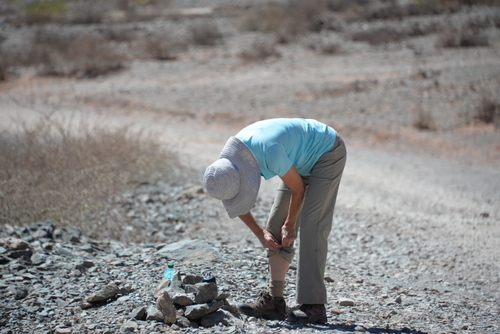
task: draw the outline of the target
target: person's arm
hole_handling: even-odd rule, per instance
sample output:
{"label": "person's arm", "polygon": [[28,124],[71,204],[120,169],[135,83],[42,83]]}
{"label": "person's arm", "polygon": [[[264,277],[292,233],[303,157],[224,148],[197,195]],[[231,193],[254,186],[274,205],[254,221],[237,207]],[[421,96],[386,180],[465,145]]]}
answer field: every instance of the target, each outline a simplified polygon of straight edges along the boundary
{"label": "person's arm", "polygon": [[305,187],[301,177],[296,168],[292,166],[285,175],[284,174],[281,178],[286,185],[290,189],[292,193],[289,206],[288,215],[286,220],[282,228],[282,237],[281,244],[284,248],[290,246],[297,237],[296,232],[296,227],[297,219],[301,209],[303,197],[304,197]]}
{"label": "person's arm", "polygon": [[281,247],[279,241],[268,231],[262,228],[257,222],[250,211],[246,214],[238,216],[249,228],[259,240],[264,247],[271,250],[275,250]]}

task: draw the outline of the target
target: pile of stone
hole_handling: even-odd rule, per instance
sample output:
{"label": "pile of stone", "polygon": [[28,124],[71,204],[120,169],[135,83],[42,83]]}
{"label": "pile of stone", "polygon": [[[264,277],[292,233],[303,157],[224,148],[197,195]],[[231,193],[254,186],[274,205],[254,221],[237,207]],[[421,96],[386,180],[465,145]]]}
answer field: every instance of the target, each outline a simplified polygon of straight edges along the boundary
{"label": "pile of stone", "polygon": [[[172,279],[163,278],[152,293],[157,303],[136,308],[131,313],[128,318],[145,321],[158,321],[171,325],[175,324],[180,327],[211,327],[217,324],[229,326],[241,325],[243,321],[236,307],[226,300],[231,295],[226,292],[219,292],[215,277],[210,274],[204,276],[192,275],[183,275],[177,272]],[[87,297],[81,304],[82,309],[91,308],[113,300],[130,292],[130,287],[120,287],[120,281],[109,284]],[[128,322],[123,327],[134,326],[132,322]]]}

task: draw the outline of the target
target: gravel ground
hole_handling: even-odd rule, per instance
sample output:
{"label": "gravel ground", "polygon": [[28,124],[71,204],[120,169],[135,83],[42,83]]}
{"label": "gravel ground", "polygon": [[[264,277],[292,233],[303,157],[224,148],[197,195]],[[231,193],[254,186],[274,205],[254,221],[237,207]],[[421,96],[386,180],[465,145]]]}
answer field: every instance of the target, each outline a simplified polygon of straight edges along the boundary
{"label": "gravel ground", "polygon": [[[376,333],[499,333],[500,264],[500,132],[494,125],[475,122],[473,117],[483,97],[498,97],[500,91],[499,28],[488,28],[490,47],[444,49],[436,46],[437,34],[409,38],[399,43],[372,46],[346,38],[351,33],[377,27],[380,22],[341,23],[341,31],[329,30],[322,35],[304,36],[296,43],[276,46],[282,57],[246,65],[237,55],[258,39],[272,39],[272,36],[238,31],[234,23],[235,15],[200,15],[187,20],[150,22],[134,29],[149,31],[170,29],[182,36],[188,24],[207,21],[216,23],[223,33],[224,43],[215,47],[191,47],[172,62],[142,60],[132,61],[124,72],[91,80],[36,77],[31,69],[20,70],[18,78],[0,84],[0,126],[9,128],[13,119],[31,120],[39,109],[69,115],[76,111],[85,115],[86,119],[110,125],[132,124],[152,132],[158,140],[180,151],[183,162],[197,173],[187,183],[146,185],[109,199],[108,216],[116,225],[107,238],[81,236],[73,229],[57,229],[51,239],[12,227],[1,226],[0,237],[24,238],[33,254],[16,258],[4,243],[0,251],[0,331],[7,333],[116,333],[120,332],[241,333],[367,332]],[[266,255],[243,223],[228,219],[220,204],[203,193],[200,177],[205,167],[216,158],[226,139],[251,121],[271,117],[312,117],[338,128],[348,147],[348,159],[339,196],[330,243],[326,277],[329,298],[327,326],[306,326],[234,316],[229,322],[209,328],[189,328],[133,318],[132,310],[155,303],[151,292],[161,279],[166,263],[173,260],[181,272],[196,275],[211,269],[221,290],[229,292],[228,304],[254,300],[267,281]],[[498,6],[486,9],[477,8],[447,15],[385,22],[403,29],[417,19],[423,26],[437,22],[452,26],[491,20],[498,14]],[[114,281],[126,291],[105,303],[83,310],[80,303],[91,294]],[[264,182],[254,213],[264,223],[277,181]],[[186,239],[197,240],[194,255],[165,257],[157,250]],[[2,22],[3,45],[19,45],[34,34],[29,28],[11,28]],[[308,46],[322,41],[341,43],[342,53],[324,56]],[[420,111],[431,113],[434,131],[421,131],[412,126]],[[287,304],[294,306],[294,266],[288,275]],[[200,7],[200,1],[182,2],[187,7]],[[339,300],[348,299],[353,305],[345,306]],[[234,4],[220,0],[218,6]]]}

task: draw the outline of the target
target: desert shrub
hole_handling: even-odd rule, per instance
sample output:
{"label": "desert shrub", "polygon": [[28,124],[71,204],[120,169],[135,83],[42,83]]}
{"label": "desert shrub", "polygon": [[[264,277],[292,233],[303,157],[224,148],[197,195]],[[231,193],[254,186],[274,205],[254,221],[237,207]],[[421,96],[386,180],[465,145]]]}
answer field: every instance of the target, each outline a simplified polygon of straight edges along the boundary
{"label": "desert shrub", "polygon": [[67,2],[66,0],[37,0],[28,2],[24,7],[24,11],[26,16],[25,19],[26,23],[31,24],[38,24],[54,22],[58,22],[64,14],[68,11]]}
{"label": "desert shrub", "polygon": [[437,127],[435,123],[434,118],[431,112],[422,108],[417,108],[415,112],[415,118],[413,124],[414,127],[421,130],[426,130],[435,131]]}
{"label": "desert shrub", "polygon": [[365,30],[359,31],[352,34],[352,39],[355,41],[360,41],[369,43],[371,45],[377,45],[394,42],[398,42],[402,40],[406,36],[406,32],[389,26]]}
{"label": "desert shrub", "polygon": [[325,20],[325,14],[328,9],[326,0],[289,0],[285,3],[271,3],[257,8],[242,19],[240,26],[243,30],[263,32],[272,32],[276,34],[280,42],[284,43],[292,40],[298,36],[310,32],[319,32],[323,27]]}
{"label": "desert shrub", "polygon": [[370,2],[370,0],[327,0],[327,8],[332,11],[341,12],[359,8],[368,5]]}
{"label": "desert shrub", "polygon": [[309,49],[324,55],[330,55],[341,54],[344,52],[342,48],[340,43],[337,42],[320,39],[321,40],[312,41],[312,42],[308,44]]}
{"label": "desert shrub", "polygon": [[441,47],[451,48],[460,47],[473,47],[488,46],[490,45],[488,37],[484,32],[478,31],[463,30],[459,31],[453,30],[448,30],[441,34],[438,40],[437,45]]}
{"label": "desert shrub", "polygon": [[102,209],[107,197],[144,182],[153,181],[159,177],[167,182],[174,181],[180,166],[177,155],[168,149],[163,148],[144,133],[127,127],[113,129],[95,125],[91,126],[88,122],[75,119],[56,119],[52,116],[44,116],[32,125],[18,123],[16,130],[0,133],[0,224],[26,225],[36,221],[51,220],[60,225],[69,225],[90,228],[87,218]]}
{"label": "desert shrub", "polygon": [[67,35],[42,29],[37,34],[26,65],[41,65],[39,73],[43,75],[66,76],[75,76],[79,78],[91,78],[121,70],[124,66],[122,62],[123,57],[115,51],[110,43],[101,35],[97,33],[91,33],[84,35]]}
{"label": "desert shrub", "polygon": [[475,119],[481,122],[488,124],[494,123],[496,127],[500,127],[500,103],[491,98],[483,97],[477,110],[475,117]]}
{"label": "desert shrub", "polygon": [[194,24],[189,27],[192,42],[196,45],[213,46],[219,44],[222,40],[222,35],[220,31],[216,25],[208,22]]}
{"label": "desert shrub", "polygon": [[269,58],[274,57],[276,58],[281,56],[281,55],[276,48],[275,44],[269,41],[257,41],[253,43],[248,48],[239,53],[239,57],[245,62],[258,62],[263,61]]}
{"label": "desert shrub", "polygon": [[176,60],[178,53],[186,49],[187,45],[185,43],[177,42],[167,36],[169,35],[155,35],[149,34],[141,39],[141,46],[144,51],[149,58],[159,60]]}

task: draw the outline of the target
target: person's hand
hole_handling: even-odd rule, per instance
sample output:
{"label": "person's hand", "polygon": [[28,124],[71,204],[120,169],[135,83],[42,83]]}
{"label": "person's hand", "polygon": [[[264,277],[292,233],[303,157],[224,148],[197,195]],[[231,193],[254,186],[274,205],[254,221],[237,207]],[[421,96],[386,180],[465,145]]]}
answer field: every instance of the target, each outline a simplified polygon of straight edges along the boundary
{"label": "person's hand", "polygon": [[278,240],[267,230],[263,230],[263,233],[261,238],[259,238],[264,248],[268,249],[272,251],[279,249],[281,246]]}
{"label": "person's hand", "polygon": [[281,244],[283,247],[287,247],[291,246],[297,237],[296,232],[295,224],[285,223],[282,227],[281,231],[282,235],[282,240]]}

